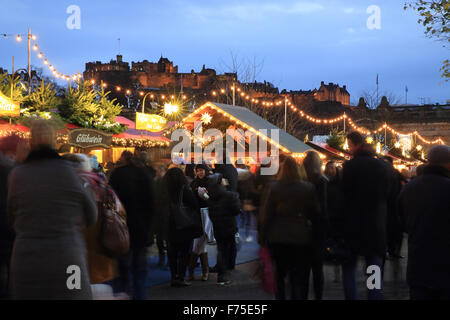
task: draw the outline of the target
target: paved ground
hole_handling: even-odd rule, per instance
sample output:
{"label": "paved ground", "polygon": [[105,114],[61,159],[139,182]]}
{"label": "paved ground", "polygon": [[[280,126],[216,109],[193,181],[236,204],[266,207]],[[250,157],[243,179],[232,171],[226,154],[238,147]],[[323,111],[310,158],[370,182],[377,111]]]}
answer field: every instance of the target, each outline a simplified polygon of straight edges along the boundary
{"label": "paved ground", "polygon": [[[149,274],[152,283],[149,287],[149,299],[154,300],[272,300],[273,296],[266,293],[262,288],[260,281],[252,276],[258,265],[257,257],[258,247],[255,242],[250,243],[244,243],[238,254],[238,265],[232,275],[233,284],[228,287],[218,287],[216,284],[216,274],[212,274],[209,281],[205,282],[198,280],[193,282],[192,287],[178,288],[172,288],[169,284],[169,275],[168,271],[164,271],[164,277],[156,280],[156,275],[162,271],[156,271],[154,265]],[[405,277],[406,271],[406,259],[401,259],[392,261],[388,260],[385,267],[384,292],[384,298],[388,300],[402,300],[409,299],[408,289],[406,285]],[[324,300],[340,300],[344,299],[342,284],[340,280],[340,267],[329,266],[325,266],[325,281]],[[365,280],[363,278],[363,265],[360,261],[359,266],[359,295],[362,300],[366,298]],[[215,263],[214,247],[209,247],[212,251],[210,255],[210,263]],[[404,249],[402,253],[406,257],[406,241],[404,241]],[[312,291],[310,293],[310,300],[313,296]]]}

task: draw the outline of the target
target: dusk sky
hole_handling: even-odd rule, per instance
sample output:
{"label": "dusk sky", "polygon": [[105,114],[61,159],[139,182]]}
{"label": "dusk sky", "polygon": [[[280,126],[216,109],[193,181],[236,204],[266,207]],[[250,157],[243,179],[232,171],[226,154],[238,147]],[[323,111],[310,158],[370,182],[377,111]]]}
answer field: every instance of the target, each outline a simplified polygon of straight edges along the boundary
{"label": "dusk sky", "polygon": [[[245,0],[216,1],[212,0],[179,1],[131,0],[127,1],[81,0],[0,0],[2,11],[0,23],[0,34],[26,33],[28,26],[37,37],[37,42],[48,59],[59,71],[68,74],[84,71],[85,63],[91,61],[107,62],[118,54],[118,38],[121,38],[121,53],[125,61],[157,61],[162,54],[178,65],[180,72],[200,71],[203,64],[220,72],[229,72],[221,61],[230,62],[230,50],[241,58],[250,58],[265,62],[257,81],[270,81],[282,90],[308,90],[320,87],[320,81],[346,84],[351,95],[351,102],[357,101],[362,91],[376,89],[376,75],[379,74],[380,92],[392,92],[399,98],[401,103],[405,103],[405,85],[409,88],[408,103],[420,103],[420,98],[425,98],[431,102],[445,103],[450,97],[450,82],[445,82],[441,79],[439,70],[443,61],[450,56],[450,50],[442,47],[442,43],[426,38],[423,32],[425,28],[417,23],[417,12],[403,10],[404,1],[392,0],[269,1]],[[15,55],[16,67],[26,67],[26,41],[18,42],[0,37],[0,66],[11,71],[11,58]],[[81,8],[81,29],[68,30],[66,22],[70,15],[65,11],[72,4]],[[366,24],[370,14],[365,11],[373,4],[381,8],[381,29],[369,30]],[[42,64],[33,51],[32,64],[42,68]]]}

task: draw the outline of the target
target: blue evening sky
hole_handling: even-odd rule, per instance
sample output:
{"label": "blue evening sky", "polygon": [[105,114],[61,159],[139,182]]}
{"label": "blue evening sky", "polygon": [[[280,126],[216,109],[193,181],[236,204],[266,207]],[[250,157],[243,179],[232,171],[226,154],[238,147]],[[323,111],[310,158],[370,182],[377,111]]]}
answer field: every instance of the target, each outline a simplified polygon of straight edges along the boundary
{"label": "blue evening sky", "polygon": [[[441,81],[439,69],[443,60],[449,58],[449,49],[443,48],[441,43],[426,38],[423,33],[423,26],[417,24],[417,14],[411,10],[403,11],[403,0],[291,0],[263,1],[257,0],[166,0],[131,0],[125,1],[85,0],[1,0],[0,33],[25,33],[29,26],[38,37],[38,43],[52,64],[66,74],[84,71],[84,63],[91,61],[108,61],[118,53],[118,38],[121,38],[121,51],[125,61],[158,60],[161,54],[173,61],[181,72],[199,71],[203,64],[220,72],[228,71],[221,61],[230,61],[230,50],[242,58],[264,60],[264,65],[257,81],[269,80],[281,89],[296,90],[307,90],[320,87],[320,81],[346,84],[351,95],[351,100],[356,102],[362,90],[375,90],[376,73],[379,73],[380,92],[391,91],[404,103],[405,85],[409,88],[408,103],[420,103],[420,98],[425,98],[431,102],[445,103],[450,97],[450,83]],[[0,38],[0,67],[11,70],[11,56],[16,56],[16,65],[26,66],[26,42],[18,43],[12,39]],[[66,26],[67,15],[66,10],[69,5],[78,5],[81,10],[81,30],[69,30]],[[381,30],[369,30],[365,24],[370,15],[366,11],[371,4],[381,8]],[[40,60],[33,54],[32,65],[42,66]]]}

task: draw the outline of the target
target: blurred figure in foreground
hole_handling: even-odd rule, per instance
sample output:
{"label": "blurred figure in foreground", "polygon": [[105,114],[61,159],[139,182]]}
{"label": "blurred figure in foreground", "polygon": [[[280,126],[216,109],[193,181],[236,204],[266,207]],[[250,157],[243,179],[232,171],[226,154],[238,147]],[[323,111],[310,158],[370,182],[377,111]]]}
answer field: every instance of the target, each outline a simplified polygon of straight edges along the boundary
{"label": "blurred figure in foreground", "polygon": [[255,205],[257,199],[257,195],[255,187],[255,177],[249,169],[245,165],[241,165],[237,164],[238,178],[238,191],[241,202],[242,208],[240,223],[240,230],[244,229],[244,238],[247,243],[253,241],[253,238],[250,234],[251,229],[255,226],[256,218],[256,214],[257,208]]}
{"label": "blurred figure in foreground", "polygon": [[400,210],[406,222],[406,228],[408,235],[408,256],[407,279],[410,290],[410,299],[415,300],[450,300],[450,257],[448,253],[450,240],[450,146],[436,146],[430,149],[428,156],[429,164],[424,169],[423,174],[406,185],[399,196]]}
{"label": "blurred figure in foreground", "polygon": [[[91,160],[86,154],[66,154],[62,157],[74,164],[74,166],[82,180],[85,188],[95,200],[97,206],[98,218],[96,224],[88,227],[85,232],[88,254],[88,266],[90,281],[91,285],[105,284],[116,276],[116,261],[107,254],[104,249],[101,242],[101,231],[105,213],[104,211],[108,196],[117,197],[114,192],[108,184],[104,176],[94,173]],[[113,298],[113,296],[94,297],[94,299],[102,299]],[[93,292],[96,287],[94,285]]]}
{"label": "blurred figure in foreground", "polygon": [[276,300],[286,300],[285,278],[289,277],[291,292],[290,299],[295,300],[308,300],[309,279],[316,245],[314,231],[322,221],[320,207],[314,186],[308,182],[301,180],[297,164],[293,158],[289,157],[281,165],[279,175],[276,181],[272,183],[267,191],[267,197],[262,205],[260,237],[261,244],[269,247],[275,266],[277,287]]}
{"label": "blurred figure in foreground", "polygon": [[328,228],[327,195],[327,188],[328,180],[322,173],[322,162],[318,153],[314,151],[308,151],[304,160],[303,165],[307,174],[308,181],[314,185],[318,199],[321,211],[320,217],[323,219],[318,225],[322,228],[317,228],[314,233],[317,238],[315,242],[316,242],[312,268],[314,293],[316,300],[322,300],[324,285],[324,280],[323,265],[325,249],[326,231]]}
{"label": "blurred figure in foreground", "polygon": [[145,300],[147,296],[146,282],[148,269],[147,256],[147,249],[151,244],[151,228],[152,216],[154,213],[154,205],[153,182],[149,172],[142,162],[134,158],[132,153],[128,151],[124,151],[121,156],[120,161],[123,165],[115,169],[111,175],[109,182],[125,208],[130,239],[130,249],[128,254],[122,256],[118,259],[119,273],[120,275],[117,281],[116,291],[131,293],[134,300]]}
{"label": "blurred figure in foreground", "polygon": [[[376,154],[372,147],[364,142],[363,137],[357,132],[351,132],[347,137],[351,154],[353,158],[344,164],[343,175],[344,196],[343,225],[344,238],[351,252],[347,260],[342,264],[345,299],[355,301],[358,297],[356,277],[358,255],[364,257],[367,266],[376,266],[378,274],[381,278],[387,247],[387,208],[391,184],[389,169],[382,159],[376,159]],[[368,289],[368,300],[382,300],[382,279],[379,279],[380,286],[373,289]]]}
{"label": "blurred figure in foreground", "polygon": [[7,212],[8,180],[9,174],[14,166],[22,162],[27,155],[27,142],[15,135],[5,137],[0,140],[0,300],[9,299],[9,285],[10,263],[13,245],[15,236],[11,225],[8,223]]}
{"label": "blurred figure in foreground", "polygon": [[164,178],[167,171],[167,166],[162,164],[161,164],[156,167],[156,177],[154,181],[155,201],[155,212],[153,222],[152,224],[153,228],[153,232],[156,239],[156,243],[158,250],[158,257],[159,255],[158,266],[161,267],[166,267],[166,260],[168,237],[169,214],[170,214],[168,205],[169,201],[169,197],[168,193],[167,184]]}
{"label": "blurred figure in foreground", "polygon": [[[88,195],[74,169],[54,151],[55,138],[53,129],[46,121],[35,121],[31,129],[31,152],[23,164],[12,170],[10,178],[8,201],[8,209],[16,234],[11,263],[12,298],[21,300],[36,299],[92,299],[86,257],[86,246],[82,230],[87,226],[94,224],[97,218],[96,208],[93,199]],[[74,273],[79,275],[79,281],[69,279]]]}

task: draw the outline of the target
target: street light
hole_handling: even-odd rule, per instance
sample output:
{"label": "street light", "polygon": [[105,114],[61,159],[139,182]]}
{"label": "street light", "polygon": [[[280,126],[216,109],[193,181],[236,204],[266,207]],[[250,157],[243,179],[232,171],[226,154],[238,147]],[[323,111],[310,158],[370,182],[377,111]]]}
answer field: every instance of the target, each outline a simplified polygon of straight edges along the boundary
{"label": "street light", "polygon": [[146,93],[143,99],[142,108],[142,113],[146,113],[144,112],[145,110],[145,100],[148,95],[151,95],[152,100],[154,96],[152,96],[154,95],[150,93],[152,92],[148,92],[147,95]]}
{"label": "street light", "polygon": [[[36,36],[31,34],[31,31],[29,27],[28,29],[28,33],[26,34],[18,34],[16,35],[16,39],[19,43],[20,42],[22,41],[22,37],[26,37],[28,41],[28,66],[27,70],[28,76],[28,92],[30,95],[31,91],[31,40],[34,39],[32,40],[36,39]],[[8,34],[4,34],[5,38],[7,36],[13,36],[15,35]]]}

